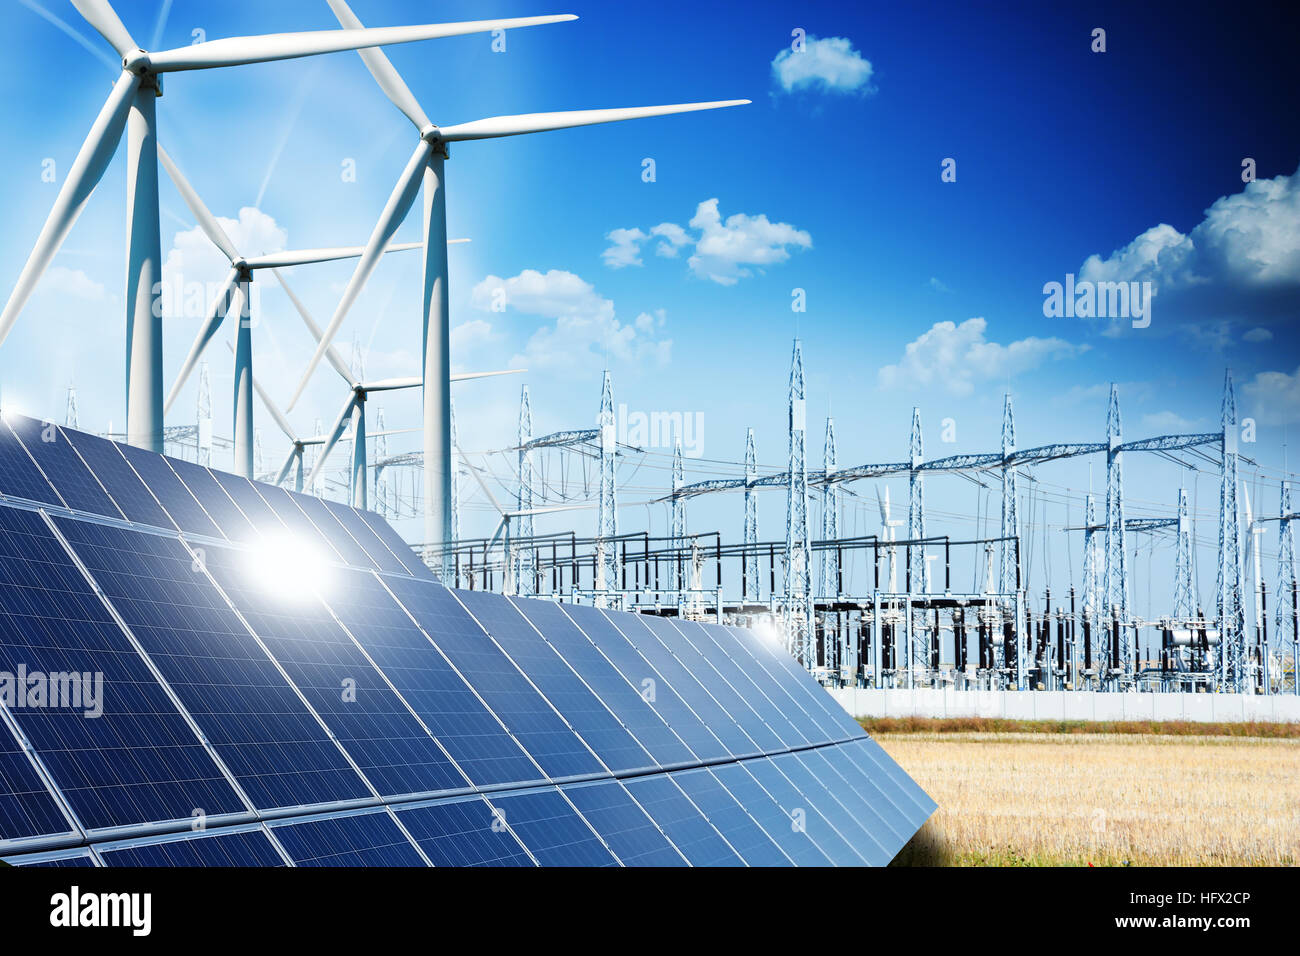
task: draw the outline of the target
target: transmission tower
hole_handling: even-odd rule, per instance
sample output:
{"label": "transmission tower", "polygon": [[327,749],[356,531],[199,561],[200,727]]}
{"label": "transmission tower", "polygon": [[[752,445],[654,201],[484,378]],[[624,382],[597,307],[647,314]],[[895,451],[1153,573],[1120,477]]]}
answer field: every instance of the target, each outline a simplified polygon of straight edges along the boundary
{"label": "transmission tower", "polygon": [[1010,459],[1015,450],[1015,431],[1011,395],[1006,393],[1004,401],[1004,415],[1002,431],[1002,452],[1003,460],[1001,472],[1002,487],[1001,534],[999,589],[1005,595],[1013,594],[1018,588],[1019,526],[1017,511],[1017,482],[1015,468]]}
{"label": "transmission tower", "polygon": [[197,400],[196,423],[197,462],[201,465],[210,466],[212,462],[213,434],[213,422],[210,374],[206,360],[201,365]]}
{"label": "transmission tower", "polygon": [[1292,691],[1300,695],[1300,619],[1297,615],[1297,581],[1295,565],[1295,548],[1294,531],[1291,525],[1291,489],[1289,481],[1282,481],[1280,495],[1278,553],[1278,587],[1276,597],[1276,633],[1279,643],[1285,642],[1288,631],[1291,635],[1292,669]]}
{"label": "transmission tower", "polygon": [[535,536],[535,520],[531,511],[535,507],[534,488],[534,473],[532,452],[524,447],[533,439],[533,425],[529,387],[524,384],[521,389],[521,396],[517,441],[519,447],[518,466],[520,481],[517,501],[519,514],[517,538],[528,543],[518,552],[515,580],[516,594],[529,597],[535,593],[535,554],[530,540]]}
{"label": "transmission tower", "polygon": [[1096,532],[1096,504],[1094,495],[1088,494],[1085,500],[1083,579],[1083,609],[1085,617],[1096,621],[1100,610],[1100,557]]}
{"label": "transmission tower", "polygon": [[460,509],[460,454],[456,421],[454,401],[449,403],[450,429],[450,440],[453,456],[453,465],[450,475],[450,496],[451,512],[450,539],[457,542],[461,536]]}
{"label": "transmission tower", "polygon": [[1188,496],[1185,488],[1180,488],[1179,493],[1177,519],[1177,536],[1174,573],[1175,581],[1172,615],[1176,621],[1187,621],[1195,615],[1194,599],[1191,531],[1188,510]]}
{"label": "transmission tower", "polygon": [[797,338],[794,343],[789,390],[789,444],[784,613],[787,637],[791,653],[808,668],[813,667],[813,600],[811,578],[811,557],[808,522],[808,491],[806,451],[806,413],[805,382],[800,342]]}
{"label": "transmission tower", "polygon": [[74,430],[79,429],[78,416],[77,396],[75,386],[70,385],[67,389],[65,416],[65,426]]}
{"label": "transmission tower", "polygon": [[[914,406],[910,447],[909,495],[908,537],[913,540],[925,538],[926,533],[923,479],[919,467],[923,462],[923,451],[920,410]],[[912,590],[928,593],[930,588],[928,565],[924,546],[909,546],[909,576]],[[918,646],[918,651],[924,656],[926,649]]]}
{"label": "transmission tower", "polygon": [[686,528],[685,501],[678,493],[685,483],[681,443],[678,439],[675,443],[672,473],[672,486],[674,493],[671,502],[671,518],[670,541],[674,554],[670,567],[671,573],[671,587],[677,594],[679,610],[684,607],[684,592],[686,585],[684,577],[683,557],[682,550],[685,546]]}
{"label": "transmission tower", "polygon": [[759,595],[759,559],[757,551],[758,533],[757,510],[757,497],[754,484],[757,479],[757,468],[753,427],[747,429],[745,456],[744,529],[745,556],[744,561],[744,600],[748,602],[757,602]]}
{"label": "transmission tower", "polygon": [[1221,647],[1220,674],[1225,689],[1231,692],[1243,691],[1246,634],[1242,588],[1243,570],[1238,495],[1239,478],[1237,416],[1231,374],[1229,369],[1225,374],[1224,392],[1221,409],[1222,443],[1219,532],[1218,538],[1219,552],[1216,580],[1216,615],[1219,623]]}
{"label": "transmission tower", "polygon": [[254,428],[254,448],[253,469],[254,477],[258,479],[264,472],[263,464],[262,441],[261,428]]}
{"label": "transmission tower", "polygon": [[[824,475],[827,480],[823,486],[822,499],[822,542],[836,541],[840,536],[839,525],[840,498],[841,490],[839,484],[830,480],[837,470],[837,454],[833,418],[827,417],[824,450]],[[840,570],[839,555],[836,549],[828,547],[823,552],[821,566],[821,580],[820,593],[824,596],[836,596],[839,591],[839,576]]]}
{"label": "transmission tower", "polygon": [[[1107,425],[1107,470],[1104,573],[1102,596],[1102,612],[1107,617],[1114,615],[1121,623],[1127,622],[1129,617],[1127,559],[1123,498],[1122,457],[1119,447],[1122,443],[1122,430],[1117,385],[1111,384]],[[1128,662],[1127,629],[1121,627],[1121,648],[1122,662],[1111,662],[1111,667],[1120,666]]]}
{"label": "transmission tower", "polygon": [[375,434],[369,450],[372,456],[371,466],[376,476],[374,489],[378,514],[387,516],[391,511],[389,504],[389,479],[375,466],[389,456],[384,408],[380,406],[376,409],[375,422]]}
{"label": "transmission tower", "polygon": [[617,441],[611,378],[609,371],[604,371],[601,405],[598,421],[600,445],[600,466],[598,516],[596,540],[597,560],[596,591],[618,588],[620,577],[620,562],[615,539],[618,533],[616,478]]}

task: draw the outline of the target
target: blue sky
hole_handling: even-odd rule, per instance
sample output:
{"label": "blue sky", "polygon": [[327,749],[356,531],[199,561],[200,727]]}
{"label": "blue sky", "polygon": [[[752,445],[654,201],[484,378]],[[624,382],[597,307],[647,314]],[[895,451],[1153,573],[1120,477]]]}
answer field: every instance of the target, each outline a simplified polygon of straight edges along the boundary
{"label": "blue sky", "polygon": [[[387,51],[434,122],[445,125],[495,114],[747,97],[751,107],[454,146],[448,169],[450,234],[474,240],[450,251],[454,366],[462,370],[528,366],[528,375],[455,386],[465,450],[500,448],[513,440],[520,378],[531,384],[537,433],[592,424],[605,365],[628,409],[700,414],[702,459],[688,463],[687,480],[737,472],[746,426],[754,426],[763,465],[783,464],[790,339],[801,336],[809,375],[810,461],[820,465],[825,414],[835,414],[841,464],[904,459],[912,405],[921,407],[929,456],[997,448],[1003,392],[1014,394],[1020,446],[1103,437],[1107,382],[1120,382],[1126,437],[1215,429],[1224,366],[1235,369],[1241,413],[1259,422],[1247,475],[1262,513],[1275,513],[1287,428],[1300,418],[1300,356],[1294,324],[1300,293],[1300,130],[1294,121],[1300,79],[1281,14],[1242,15],[1205,4],[1006,4],[984,11],[958,4],[686,3],[565,5],[354,0],[353,9],[368,26],[573,11],[579,22],[512,31],[501,54],[484,35],[412,44]],[[414,143],[413,131],[351,54],[169,76],[158,108],[161,140],[244,252],[364,242]],[[83,428],[121,426],[124,170],[121,151],[0,354],[3,398],[39,415],[61,417],[66,385],[77,384]],[[41,180],[47,158],[62,177],[109,88],[109,67],[24,1],[5,8],[0,121],[11,132],[0,155],[3,285],[12,284],[58,188]],[[273,3],[122,0],[115,7],[141,44],[163,49],[206,38],[337,26],[324,0]],[[395,254],[375,274],[339,337],[345,353],[359,336],[370,378],[418,371],[419,254]],[[1150,328],[1043,316],[1043,285],[1071,274],[1155,284]],[[259,379],[286,403],[312,344],[284,295],[267,280],[254,344]],[[1126,467],[1131,515],[1170,513],[1180,481],[1197,492],[1202,562],[1211,569],[1215,477],[1130,455]],[[1079,521],[1087,460],[1039,468],[1049,538],[1037,573],[1063,588],[1080,559],[1058,527]],[[225,270],[170,184],[163,183],[163,244],[186,281],[217,282]],[[959,478],[938,478],[927,488],[932,531],[971,535],[978,489]],[[288,277],[320,322],[327,321],[352,268],[347,264],[300,268]],[[337,414],[343,384],[323,365],[293,420],[302,433]],[[666,448],[625,466],[625,502],[647,501],[668,485]],[[694,503],[691,527],[740,535],[738,498]],[[229,434],[230,358],[219,339],[209,351],[219,434]],[[168,384],[193,338],[198,319],[179,315],[165,324]],[[880,524],[870,485],[847,499],[844,524],[868,534]],[[101,52],[109,49],[65,1],[40,2]],[[418,425],[417,399],[385,399],[388,427]],[[762,505],[762,537],[783,535],[784,499],[777,493]],[[490,531],[491,507],[467,491],[466,533]],[[664,509],[627,507],[623,527],[664,529]],[[285,450],[272,421],[259,417],[268,464]],[[1172,549],[1160,540],[1152,557],[1155,605],[1167,587],[1157,571]],[[192,420],[192,386],[167,424]],[[418,435],[392,439],[392,452],[418,448]],[[1094,460],[1091,486],[1104,492],[1104,462]],[[939,441],[942,419],[955,421],[956,442]],[[1094,28],[1106,30],[1106,52],[1092,52]],[[806,312],[791,311],[793,289],[804,289]],[[1257,183],[1243,183],[1244,159],[1253,158]],[[495,289],[506,289],[506,310],[491,311]],[[397,238],[420,238],[415,214]],[[504,482],[510,470],[501,458],[486,462]],[[940,179],[947,158],[955,160],[956,182]],[[795,29],[806,34],[804,53],[790,50]],[[1209,600],[1213,572],[1201,572],[1202,599]],[[899,518],[906,489],[892,487]]]}

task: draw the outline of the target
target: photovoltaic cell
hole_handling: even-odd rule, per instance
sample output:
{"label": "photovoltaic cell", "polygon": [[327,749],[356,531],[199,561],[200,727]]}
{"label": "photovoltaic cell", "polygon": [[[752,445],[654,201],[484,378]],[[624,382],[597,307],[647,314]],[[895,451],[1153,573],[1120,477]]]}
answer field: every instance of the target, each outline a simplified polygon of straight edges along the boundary
{"label": "photovoltaic cell", "polygon": [[379,516],[368,510],[348,508],[374,532],[412,576],[432,580],[436,579],[434,574],[413,551],[410,545],[406,543],[391,525]]}
{"label": "photovoltaic cell", "polygon": [[70,429],[60,429],[64,437],[75,449],[108,492],[129,521],[169,530],[177,528],[131,466],[123,457],[112,441]]}
{"label": "photovoltaic cell", "polygon": [[286,491],[287,495],[330,543],[333,548],[343,559],[346,564],[356,568],[373,569],[379,567],[367,552],[338,521],[331,510],[326,507],[323,500],[312,496]]}
{"label": "photovoltaic cell", "polygon": [[617,866],[618,862],[590,828],[555,788],[493,798],[491,802],[500,811],[505,822],[542,866]]}
{"label": "photovoltaic cell", "polygon": [[3,424],[10,428],[69,507],[76,510],[120,520],[124,517],[103,489],[57,426],[21,416],[6,415]]}
{"label": "photovoltaic cell", "polygon": [[[884,866],[892,859],[893,853],[886,849],[883,835],[879,840],[871,831],[883,828],[880,819],[866,810],[861,818],[852,811],[792,753],[768,758],[771,764],[784,774],[799,791],[805,801],[827,819],[869,865]],[[863,812],[861,808],[854,807],[855,811]]]}
{"label": "photovoltaic cell", "polygon": [[[0,844],[37,836],[69,833],[71,829],[48,789],[40,778],[25,752],[20,747],[7,726],[0,720]],[[0,636],[7,630],[5,602],[0,596]]]}
{"label": "photovoltaic cell", "polygon": [[129,463],[164,508],[174,524],[184,532],[218,539],[222,538],[222,534],[212,520],[169,465],[166,457],[123,444],[113,443],[112,447]]}
{"label": "photovoltaic cell", "polygon": [[660,767],[694,761],[694,755],[642,696],[573,622],[559,605],[550,601],[516,599],[511,602],[545,635],[548,642],[596,693]]}
{"label": "photovoltaic cell", "polygon": [[564,793],[625,866],[683,867],[688,865],[684,857],[678,853],[657,826],[635,802],[621,784],[615,781],[596,783],[572,784],[563,787]]}
{"label": "photovoltaic cell", "polygon": [[647,769],[656,766],[650,756],[507,598],[490,592],[478,591],[460,591],[459,596],[473,615],[584,741],[611,770]]}
{"label": "photovoltaic cell", "polygon": [[[255,806],[269,809],[372,796],[367,788],[205,574],[206,563],[228,560],[229,548],[208,547],[197,561],[178,539],[65,519],[59,527]],[[203,803],[189,803],[189,807],[207,808]]]}
{"label": "photovoltaic cell", "polygon": [[603,771],[598,761],[499,649],[489,641],[481,628],[447,588],[412,579],[396,577],[386,582],[413,617],[516,738],[524,749],[551,779]]}
{"label": "photovoltaic cell", "polygon": [[[267,587],[248,574],[244,554],[213,547],[207,553],[207,569],[282,668],[380,795],[386,796],[463,789],[469,785],[354,642],[313,594],[287,595],[282,587]],[[337,605],[347,599],[346,581],[369,576],[367,571],[332,569],[326,588]]]}
{"label": "photovoltaic cell", "polygon": [[338,562],[342,559],[326,538],[298,506],[288,492],[282,488],[259,482],[258,490],[262,497],[292,534],[300,539],[304,545],[312,549],[320,555],[321,560],[329,562]]}
{"label": "photovoltaic cell", "polygon": [[631,686],[637,689],[644,700],[690,749],[697,760],[721,759],[731,755],[726,747],[675,692],[671,685],[659,677],[655,670],[599,609],[581,605],[566,605],[563,610],[617,669]]}
{"label": "photovoltaic cell", "polygon": [[276,514],[261,496],[254,484],[245,477],[214,469],[209,469],[210,475],[234,502],[260,537],[272,536],[283,533],[287,530]]}
{"label": "photovoltaic cell", "polygon": [[[868,824],[872,833],[892,856],[903,846],[916,828],[910,827],[908,817],[879,787],[844,760],[840,745],[799,752],[796,756],[859,820]],[[879,818],[886,826],[870,826],[873,815]]]}
{"label": "photovoltaic cell", "polygon": [[789,858],[707,768],[673,773],[671,777],[720,833],[724,835],[735,851],[750,867],[787,867],[793,865]]}
{"label": "photovoltaic cell", "polygon": [[[402,549],[396,555],[363,517],[363,512],[339,503],[322,499],[323,505],[366,551],[377,567],[384,571],[401,574],[414,572],[415,576],[430,579],[432,575],[427,568],[401,540],[393,533]],[[374,519],[390,533],[391,527],[376,515]],[[403,560],[403,556],[408,559],[411,567]]]}
{"label": "photovoltaic cell", "polygon": [[[537,780],[545,776],[509,734],[379,581],[370,575],[349,575],[339,578],[339,594],[331,598],[331,607],[388,679],[476,786]],[[432,582],[412,582],[414,588],[440,588]]]}
{"label": "photovoltaic cell", "polygon": [[398,818],[435,867],[508,866],[531,867],[536,865],[529,857],[511,831],[499,822],[488,803],[476,796],[465,799],[397,809]]}
{"label": "photovoltaic cell", "polygon": [[361,866],[422,867],[427,865],[416,849],[385,811],[379,811],[320,819],[282,825],[272,824],[272,832],[297,866],[320,866],[342,867]]}
{"label": "photovoltaic cell", "polygon": [[108,846],[100,849],[100,857],[108,867],[284,867],[285,862],[261,828],[224,833],[192,835],[161,841],[152,840],[133,844]]}
{"label": "photovoltaic cell", "polygon": [[774,766],[769,758],[743,762],[742,766],[778,804],[788,819],[797,825],[833,864],[839,866],[861,866],[866,864],[866,858],[855,850],[833,825],[808,802],[794,785]]}
{"label": "photovoltaic cell", "polygon": [[671,841],[693,866],[741,866],[743,862],[718,831],[690,801],[669,775],[654,775],[630,779],[624,782],[625,788],[666,834]]}
{"label": "photovoltaic cell", "polygon": [[798,866],[830,866],[831,862],[812,840],[796,820],[786,813],[746,770],[744,765],[733,763],[712,766],[710,771],[754,818],[773,841],[777,843],[788,857]]}
{"label": "photovoltaic cell", "polygon": [[[61,701],[72,706],[13,707],[11,715],[33,746],[83,825],[93,829],[187,818],[199,807],[214,815],[245,810],[209,754],[38,514],[0,506],[0,670],[10,673],[77,675],[76,685],[83,699]],[[40,800],[31,804],[43,825],[50,825],[48,809]],[[80,675],[90,675],[92,694],[99,701],[88,701]],[[103,675],[99,694],[93,692],[94,675]],[[68,519],[68,524],[97,527]],[[101,709],[100,717],[87,716]]]}
{"label": "photovoltaic cell", "polygon": [[647,615],[633,614],[620,614],[615,617],[608,615],[625,637],[652,666],[658,675],[657,693],[662,693],[664,683],[671,688],[726,747],[729,755],[735,757],[754,755],[760,752],[758,747],[737,722],[709,693],[678,658],[659,640],[654,629],[658,627],[642,619]]}
{"label": "photovoltaic cell", "polygon": [[8,497],[15,497],[66,508],[65,502],[45,478],[12,432],[0,422],[0,493]]}
{"label": "photovoltaic cell", "polygon": [[209,471],[201,465],[170,458],[168,464],[189,490],[228,540],[247,543],[256,539],[257,535],[251,523]]}
{"label": "photovoltaic cell", "polygon": [[883,787],[888,787],[891,781],[901,794],[911,800],[923,815],[922,820],[929,817],[937,808],[937,804],[922,789],[880,746],[875,740],[865,736],[847,747],[845,752],[860,769]]}

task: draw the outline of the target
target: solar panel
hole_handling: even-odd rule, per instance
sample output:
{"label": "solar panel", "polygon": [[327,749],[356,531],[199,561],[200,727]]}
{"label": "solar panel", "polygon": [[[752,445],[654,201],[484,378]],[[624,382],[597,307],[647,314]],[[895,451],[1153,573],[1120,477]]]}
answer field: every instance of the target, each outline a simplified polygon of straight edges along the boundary
{"label": "solar panel", "polygon": [[272,833],[297,866],[330,867],[378,866],[396,867],[427,866],[426,861],[385,809],[296,822],[271,823]]}
{"label": "solar panel", "polygon": [[[45,699],[9,708],[12,719],[34,748],[83,827],[96,829],[189,818],[197,808],[211,815],[242,812],[246,809],[194,732],[38,513],[0,507],[0,672],[44,677]],[[35,800],[31,812],[46,825],[53,823],[42,798]],[[67,526],[96,530],[97,525],[67,520]],[[55,679],[61,675],[58,703],[55,707]]]}
{"label": "solar panel", "polygon": [[102,516],[120,519],[124,517],[57,426],[21,416],[6,415],[3,424],[13,432],[69,508]]}
{"label": "solar panel", "polygon": [[499,595],[482,591],[462,592],[457,595],[478,621],[567,723],[610,770],[649,769],[656,763],[592,691],[509,600]]}
{"label": "solar panel", "polygon": [[618,862],[596,833],[557,789],[551,788],[492,798],[492,802],[499,812],[499,819],[512,830],[541,866],[618,866]]}
{"label": "solar panel", "polygon": [[[60,529],[256,808],[277,808],[367,797],[372,795],[333,741],[208,578],[206,565],[230,562],[232,552],[215,546],[192,554],[175,538],[61,519]],[[189,803],[189,808],[206,808],[205,803]]]}
{"label": "solar panel", "polygon": [[[378,515],[26,419],[11,418],[0,430],[0,681],[11,673],[89,675],[103,686],[81,703],[103,711],[91,718],[83,707],[27,707],[0,697],[0,851],[19,865],[199,866],[370,865],[764,866],[887,863],[936,805],[785,652],[744,629],[446,589]],[[315,555],[311,561],[275,549],[285,542]]]}
{"label": "solar panel", "polygon": [[247,829],[232,828],[223,832],[177,834],[101,846],[98,851],[106,866],[116,867],[282,867],[287,864],[264,830],[259,826]]}
{"label": "solar panel", "polygon": [[434,866],[516,866],[529,867],[537,865],[512,832],[494,812],[490,804],[481,797],[473,796],[457,800],[396,808],[398,817],[404,827]]}

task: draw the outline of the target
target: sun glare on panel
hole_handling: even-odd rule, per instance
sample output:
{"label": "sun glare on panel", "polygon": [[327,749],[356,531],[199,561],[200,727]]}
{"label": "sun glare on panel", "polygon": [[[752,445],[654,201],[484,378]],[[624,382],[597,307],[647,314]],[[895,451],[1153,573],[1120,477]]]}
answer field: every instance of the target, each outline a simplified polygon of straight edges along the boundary
{"label": "sun glare on panel", "polygon": [[273,594],[286,602],[301,602],[326,588],[330,574],[330,567],[318,549],[302,539],[289,533],[265,536],[250,552],[248,572],[252,584],[259,589]]}

